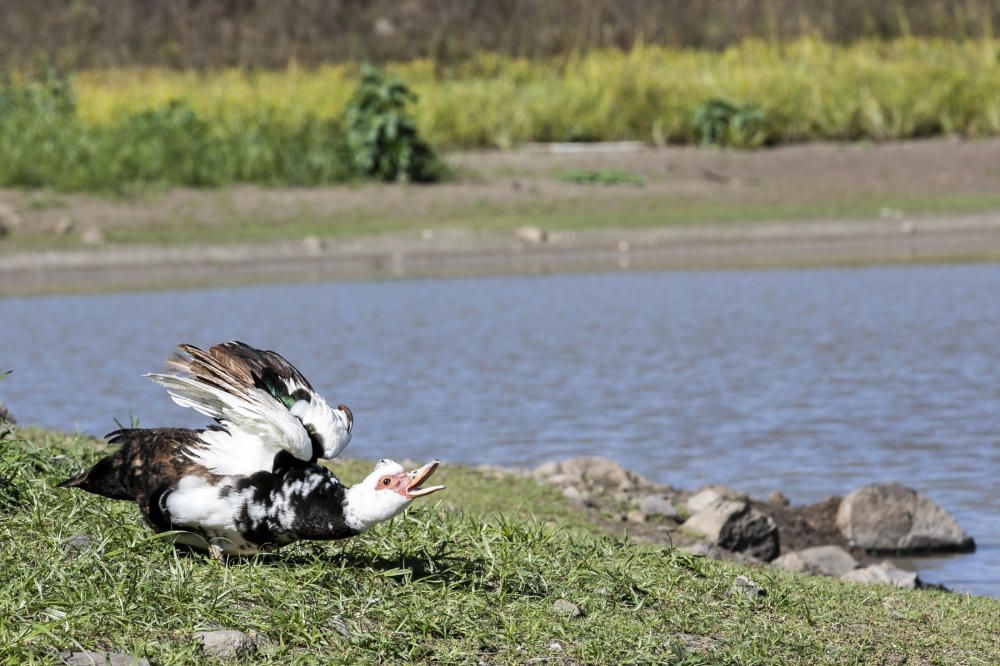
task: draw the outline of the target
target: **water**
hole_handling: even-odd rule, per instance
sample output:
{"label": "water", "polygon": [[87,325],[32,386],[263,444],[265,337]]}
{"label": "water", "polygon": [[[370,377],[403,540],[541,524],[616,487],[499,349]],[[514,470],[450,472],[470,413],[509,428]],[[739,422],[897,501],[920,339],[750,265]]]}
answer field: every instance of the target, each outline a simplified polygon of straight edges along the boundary
{"label": "water", "polygon": [[761,495],[779,488],[796,503],[810,502],[875,481],[900,481],[919,489],[950,511],[980,545],[974,555],[913,561],[927,579],[962,590],[1000,597],[1000,490],[995,480],[1000,452],[1000,265],[793,270],[674,272],[251,287],[215,290],[0,300],[0,367],[16,370],[0,387],[0,395],[21,422],[100,435],[136,415],[144,426],[201,424],[200,416],[172,405],[160,388],[143,379],[182,340],[205,346],[231,337],[278,350],[300,367],[331,403],[347,402],[357,417],[351,455],[529,466],[551,459],[587,453],[606,455],[661,482],[691,489],[714,481]]}

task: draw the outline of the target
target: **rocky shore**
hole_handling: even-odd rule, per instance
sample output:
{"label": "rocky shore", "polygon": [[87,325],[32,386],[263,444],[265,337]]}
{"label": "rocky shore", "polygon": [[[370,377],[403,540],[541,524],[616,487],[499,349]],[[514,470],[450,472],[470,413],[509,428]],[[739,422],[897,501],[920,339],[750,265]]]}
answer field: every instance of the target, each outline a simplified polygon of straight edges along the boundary
{"label": "rocky shore", "polygon": [[611,460],[598,457],[578,457],[559,462],[548,462],[531,471],[481,467],[485,473],[499,475],[520,474],[557,487],[568,500],[588,513],[589,518],[606,531],[653,543],[669,544],[697,555],[870,584],[885,584],[900,587],[945,589],[895,565],[886,557],[974,551],[975,542],[944,509],[916,491],[899,484],[872,484],[854,490],[843,496],[831,496],[813,504],[794,506],[777,490],[762,500],[725,486],[711,485],[694,491],[682,490],[653,482]]}

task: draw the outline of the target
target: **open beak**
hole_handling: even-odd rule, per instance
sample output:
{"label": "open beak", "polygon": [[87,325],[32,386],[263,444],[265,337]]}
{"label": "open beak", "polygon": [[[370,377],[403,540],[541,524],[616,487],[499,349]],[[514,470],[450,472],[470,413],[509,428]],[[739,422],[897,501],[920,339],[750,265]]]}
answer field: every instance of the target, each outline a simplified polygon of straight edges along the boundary
{"label": "open beak", "polygon": [[410,498],[421,497],[445,489],[445,486],[431,486],[424,488],[420,488],[421,484],[429,478],[437,468],[439,464],[439,460],[434,460],[417,469],[407,473],[408,484],[406,486],[406,496]]}

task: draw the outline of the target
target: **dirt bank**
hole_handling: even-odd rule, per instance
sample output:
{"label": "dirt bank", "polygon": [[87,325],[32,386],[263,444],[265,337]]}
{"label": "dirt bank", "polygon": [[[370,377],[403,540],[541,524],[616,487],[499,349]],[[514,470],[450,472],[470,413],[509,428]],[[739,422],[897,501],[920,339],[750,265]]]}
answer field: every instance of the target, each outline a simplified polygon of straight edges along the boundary
{"label": "dirt bank", "polygon": [[[891,262],[995,260],[1000,254],[1000,167],[1000,141],[933,141],[876,145],[810,145],[751,152],[685,148],[653,149],[630,145],[528,147],[517,151],[452,155],[458,176],[457,181],[432,187],[366,185],[311,189],[239,187],[222,190],[174,190],[116,199],[46,192],[0,191],[0,217],[8,232],[0,238],[0,294],[162,287],[271,281],[381,278],[630,269],[818,265]],[[622,181],[613,186],[573,182],[580,173],[605,172]]]}

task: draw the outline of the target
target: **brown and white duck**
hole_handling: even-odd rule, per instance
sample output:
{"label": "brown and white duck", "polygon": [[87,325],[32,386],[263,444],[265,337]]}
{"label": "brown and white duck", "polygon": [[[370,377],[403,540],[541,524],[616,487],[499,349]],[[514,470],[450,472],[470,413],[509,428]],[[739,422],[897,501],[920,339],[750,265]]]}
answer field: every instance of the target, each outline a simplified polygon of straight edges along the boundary
{"label": "brown and white duck", "polygon": [[157,532],[178,531],[173,541],[206,550],[214,554],[249,554],[302,539],[325,540],[348,538],[398,514],[415,499],[442,490],[442,486],[421,487],[439,466],[436,460],[408,473],[396,462],[383,459],[363,481],[351,487],[344,486],[331,471],[316,464],[316,460],[337,457],[350,441],[354,415],[344,404],[332,410],[297,369],[275,352],[257,350],[241,342],[226,342],[204,351],[191,345],[179,345],[187,356],[173,356],[167,364],[181,375],[153,374],[148,376],[168,389],[174,401],[211,417],[216,423],[203,429],[162,428],[117,430],[106,437],[109,443],[120,447],[88,470],[58,485],[78,488],[113,499],[136,501],[147,524]]}

